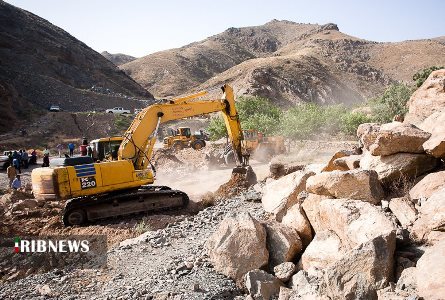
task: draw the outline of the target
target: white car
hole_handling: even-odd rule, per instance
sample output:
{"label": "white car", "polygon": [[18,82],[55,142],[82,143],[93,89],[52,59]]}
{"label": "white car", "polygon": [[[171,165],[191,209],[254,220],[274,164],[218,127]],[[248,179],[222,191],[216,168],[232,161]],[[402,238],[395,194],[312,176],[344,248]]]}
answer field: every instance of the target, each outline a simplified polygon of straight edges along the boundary
{"label": "white car", "polygon": [[57,105],[51,105],[49,109],[49,111],[54,112],[58,112],[60,111],[60,107]]}
{"label": "white car", "polygon": [[127,110],[121,107],[115,107],[111,109],[107,109],[106,112],[106,113],[123,114],[129,114],[131,113],[130,110]]}
{"label": "white car", "polygon": [[6,155],[0,155],[0,168],[2,169],[6,169],[9,165],[9,157]]}

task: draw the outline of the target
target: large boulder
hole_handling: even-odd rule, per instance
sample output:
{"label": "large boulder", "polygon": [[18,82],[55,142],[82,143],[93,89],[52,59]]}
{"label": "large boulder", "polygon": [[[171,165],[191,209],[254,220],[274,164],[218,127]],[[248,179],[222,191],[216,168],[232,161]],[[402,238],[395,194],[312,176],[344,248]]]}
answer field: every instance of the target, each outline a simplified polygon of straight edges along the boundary
{"label": "large boulder", "polygon": [[296,230],[277,222],[264,223],[267,235],[267,248],[269,251],[269,265],[273,268],[278,265],[284,262],[288,262],[293,260],[297,254],[299,254],[302,250],[302,243],[298,234]]}
{"label": "large boulder", "polygon": [[357,136],[360,142],[366,150],[369,150],[370,145],[372,145],[377,137],[378,134],[380,129],[381,125],[377,123],[366,123],[359,125],[357,129]]}
{"label": "large boulder", "polygon": [[412,200],[420,200],[429,198],[433,194],[440,189],[445,187],[445,171],[431,173],[427,175],[409,190],[409,195]]}
{"label": "large boulder", "polygon": [[249,271],[260,268],[267,265],[269,257],[269,253],[266,247],[266,231],[262,224],[250,216],[249,213],[244,212],[242,213],[230,213],[221,223],[218,228],[210,237],[207,242],[207,247],[209,252],[210,260],[214,266],[215,270],[235,280],[240,283],[244,275]]}
{"label": "large boulder", "polygon": [[325,270],[324,277],[328,296],[332,299],[377,299],[377,290],[385,287],[393,280],[394,264],[394,254],[396,243],[395,231],[384,235],[378,236],[368,241],[345,253],[341,259],[331,265]]}
{"label": "large boulder", "polygon": [[376,172],[372,170],[353,170],[351,171],[340,171],[324,172],[313,176],[308,179],[306,185],[306,190],[311,193],[339,198],[347,198],[366,201],[375,204],[379,204],[384,195],[383,189],[378,179],[378,176]]}
{"label": "large boulder", "polygon": [[274,276],[262,270],[256,269],[246,273],[245,278],[245,285],[253,299],[258,300],[267,300],[274,296],[278,295],[280,291],[280,287],[284,284]]}
{"label": "large boulder", "polygon": [[269,176],[274,179],[278,179],[284,176],[297,171],[303,170],[305,166],[300,164],[287,164],[280,162],[274,162],[270,164],[269,168],[270,174]]}
{"label": "large boulder", "polygon": [[445,132],[435,134],[431,136],[431,138],[426,141],[423,145],[425,152],[437,158],[445,158]]}
{"label": "large boulder", "polygon": [[306,186],[306,180],[315,173],[311,172],[297,171],[266,184],[264,190],[264,194],[262,198],[262,203],[265,211],[274,214],[277,221],[281,221],[287,210],[299,201],[297,197],[299,193],[305,190]]}
{"label": "large boulder", "polygon": [[396,226],[393,221],[386,216],[381,208],[373,205],[367,202],[358,201],[347,199],[327,199],[320,202],[320,213],[321,227],[325,230],[331,230],[335,232],[342,242],[343,247],[351,249],[376,237],[386,235],[396,230]]}
{"label": "large boulder", "polygon": [[338,158],[333,161],[333,165],[339,170],[352,170],[356,169],[360,167],[360,161],[362,157],[362,155],[349,155],[351,156],[347,156],[340,158]]}
{"label": "large boulder", "polygon": [[443,188],[436,192],[430,197],[425,201],[423,201],[421,206],[419,210],[420,216],[414,223],[411,233],[416,240],[420,241],[428,239],[428,235],[433,231],[445,231],[445,188]]}
{"label": "large boulder", "polygon": [[301,270],[291,278],[290,284],[289,284],[293,291],[289,294],[288,298],[283,299],[295,300],[300,299],[307,300],[314,299],[321,300],[325,300],[329,299],[325,294],[325,286],[321,278],[309,274],[303,270]]}
{"label": "large boulder", "polygon": [[402,152],[409,153],[423,153],[424,151],[422,145],[430,138],[431,134],[422,130],[411,124],[405,124],[398,122],[394,122],[381,125],[380,129],[373,144],[368,147],[372,155],[381,156],[385,156]]}
{"label": "large boulder", "polygon": [[364,154],[360,164],[361,168],[365,170],[376,170],[379,179],[384,185],[388,185],[395,181],[403,179],[414,178],[423,174],[433,169],[437,166],[438,160],[435,158],[425,154],[399,153],[387,156],[374,156],[368,152]]}
{"label": "large boulder", "polygon": [[321,226],[320,213],[320,203],[322,200],[329,199],[329,197],[327,196],[319,195],[310,193],[309,192],[307,196],[304,200],[302,204],[303,209],[315,233],[316,233],[323,230]]}
{"label": "large boulder", "polygon": [[273,268],[274,273],[277,278],[281,281],[283,282],[287,282],[295,272],[296,272],[297,268],[293,262],[285,262],[283,263],[278,265]]}
{"label": "large boulder", "polygon": [[299,269],[305,270],[310,274],[317,274],[319,271],[324,269],[328,266],[341,258],[343,254],[341,247],[341,241],[339,237],[332,231],[327,230],[319,232],[315,235],[314,239],[305,250],[300,259],[298,265]]}
{"label": "large boulder", "polygon": [[445,107],[444,107],[439,111],[437,111],[432,114],[428,117],[421,123],[417,126],[421,129],[434,135],[435,134],[439,134],[445,132]]}
{"label": "large boulder", "polygon": [[422,257],[418,260],[416,268],[416,279],[418,294],[425,299],[444,299],[445,295],[445,238],[426,250]]}
{"label": "large boulder", "polygon": [[308,220],[300,204],[295,204],[287,210],[286,214],[282,217],[282,224],[286,225],[289,227],[294,228],[297,232],[301,240],[304,248],[311,242],[312,238],[312,232],[311,225]]}
{"label": "large boulder", "polygon": [[416,219],[418,213],[412,201],[407,197],[401,197],[399,198],[393,198],[389,203],[389,207],[390,209],[399,221],[401,225],[405,228],[412,224]]}
{"label": "large boulder", "polygon": [[433,72],[430,75],[420,88],[415,91],[408,102],[409,110],[405,117],[405,122],[418,125],[424,120],[435,112],[442,110],[445,106],[445,69],[441,69]]}
{"label": "large boulder", "polygon": [[338,151],[333,155],[328,163],[322,170],[322,172],[328,172],[336,170],[339,170],[344,171],[349,169],[339,166],[334,165],[334,161],[337,159],[357,154],[356,152],[347,150],[342,150]]}

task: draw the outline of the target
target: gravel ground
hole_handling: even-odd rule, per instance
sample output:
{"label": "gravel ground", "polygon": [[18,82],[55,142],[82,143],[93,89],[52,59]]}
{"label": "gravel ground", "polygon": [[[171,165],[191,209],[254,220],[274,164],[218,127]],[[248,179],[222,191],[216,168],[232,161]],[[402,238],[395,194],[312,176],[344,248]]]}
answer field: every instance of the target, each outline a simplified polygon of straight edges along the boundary
{"label": "gravel ground", "polygon": [[266,218],[260,203],[243,201],[241,196],[230,200],[220,201],[215,205],[201,211],[197,214],[175,223],[169,224],[166,228],[155,231],[148,231],[137,238],[126,241],[108,251],[108,263],[107,268],[99,270],[78,270],[70,271],[56,270],[49,273],[34,275],[15,281],[6,283],[0,286],[0,299],[182,299],[233,299],[238,295],[242,295],[242,291],[238,290],[232,280],[215,272],[208,259],[205,243],[209,235],[217,229],[218,225],[227,213],[234,211],[249,211],[255,218],[262,219]]}

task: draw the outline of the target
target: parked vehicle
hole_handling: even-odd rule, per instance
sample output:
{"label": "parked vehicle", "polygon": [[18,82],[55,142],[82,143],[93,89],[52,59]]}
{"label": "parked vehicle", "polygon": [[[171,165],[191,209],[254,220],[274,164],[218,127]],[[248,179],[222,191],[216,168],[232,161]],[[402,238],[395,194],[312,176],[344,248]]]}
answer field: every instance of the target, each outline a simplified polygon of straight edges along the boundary
{"label": "parked vehicle", "polygon": [[9,159],[7,155],[0,155],[0,167],[1,169],[5,169],[9,166],[10,162],[9,164]]}
{"label": "parked vehicle", "polygon": [[61,110],[60,107],[61,106],[55,105],[51,105],[49,109],[49,111],[54,112],[59,112]]}
{"label": "parked vehicle", "polygon": [[125,109],[121,107],[115,107],[111,109],[108,109],[107,108],[106,113],[121,114],[129,114],[131,113],[130,110]]}

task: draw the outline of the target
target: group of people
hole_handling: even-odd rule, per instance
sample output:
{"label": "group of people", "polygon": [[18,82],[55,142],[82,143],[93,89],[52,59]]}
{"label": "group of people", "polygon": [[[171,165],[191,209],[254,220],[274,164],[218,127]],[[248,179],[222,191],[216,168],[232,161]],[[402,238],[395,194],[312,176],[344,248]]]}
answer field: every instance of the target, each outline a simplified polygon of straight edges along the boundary
{"label": "group of people", "polygon": [[[95,157],[95,148],[90,146],[86,138],[83,138],[82,143],[79,147],[79,151],[81,155],[82,156],[86,156]],[[74,143],[70,142],[67,146],[68,151],[69,149],[69,156],[65,154],[64,153],[65,157],[73,157],[74,155],[74,151],[76,147]],[[58,151],[59,157],[62,157],[64,146],[63,144],[58,144],[56,147]]]}
{"label": "group of people", "polygon": [[20,176],[22,167],[26,169],[31,164],[35,164],[37,160],[36,150],[31,151],[31,159],[27,151],[22,149],[18,151],[10,151],[8,154],[9,161],[9,165],[7,169],[7,174],[9,181],[9,186],[15,189],[21,188],[21,183]]}
{"label": "group of people", "polygon": [[[23,149],[18,151],[11,151],[8,153],[9,161],[9,165],[7,169],[7,174],[9,181],[9,187],[16,189],[20,188],[21,184],[20,175],[23,168],[27,169],[30,164],[37,164],[37,155],[36,150],[33,150],[29,153]],[[96,156],[96,150],[94,146],[92,147],[89,145],[87,139],[83,137],[82,143],[79,148],[80,156],[89,156],[95,158]],[[50,163],[49,159],[50,155],[50,152],[47,147],[43,151],[43,160],[42,167],[49,167]],[[73,157],[75,148],[76,148],[75,144],[71,142],[66,146],[69,151],[69,155],[64,153],[65,157]],[[57,144],[56,148],[58,151],[59,157],[62,157],[64,146],[61,144]]]}

